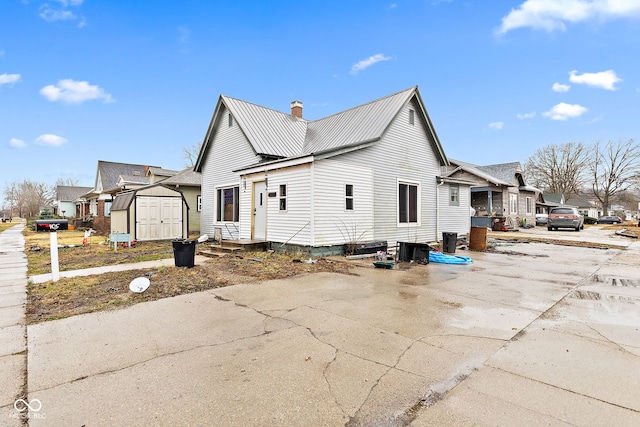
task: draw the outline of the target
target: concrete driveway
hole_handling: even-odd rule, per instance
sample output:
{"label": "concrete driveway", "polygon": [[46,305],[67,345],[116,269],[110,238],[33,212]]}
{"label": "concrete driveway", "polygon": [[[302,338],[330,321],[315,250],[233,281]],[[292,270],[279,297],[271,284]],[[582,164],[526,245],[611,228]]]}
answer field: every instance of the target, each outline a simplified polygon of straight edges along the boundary
{"label": "concrete driveway", "polygon": [[627,250],[607,250],[540,244],[522,244],[500,247],[493,253],[461,252],[475,261],[469,266],[431,264],[402,271],[357,268],[354,275],[321,274],[248,285],[239,285],[142,304],[121,310],[79,316],[28,326],[28,399],[38,399],[42,408],[30,413],[29,426],[257,425],[261,426],[532,425],[640,425],[640,250],[640,245],[627,241]]}

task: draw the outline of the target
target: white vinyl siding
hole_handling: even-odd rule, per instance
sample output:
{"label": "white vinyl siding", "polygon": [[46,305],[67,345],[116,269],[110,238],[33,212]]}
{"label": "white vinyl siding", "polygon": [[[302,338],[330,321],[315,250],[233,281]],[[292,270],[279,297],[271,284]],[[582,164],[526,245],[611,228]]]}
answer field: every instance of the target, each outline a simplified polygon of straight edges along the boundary
{"label": "white vinyl siding", "polygon": [[471,225],[470,208],[470,187],[465,185],[459,185],[459,206],[450,205],[450,196],[447,190],[447,184],[444,184],[439,191],[439,207],[440,211],[439,216],[439,223],[438,238],[442,239],[442,232],[456,233],[460,236],[469,233]]}
{"label": "white vinyl siding", "polygon": [[[376,240],[387,240],[389,245],[393,245],[398,241],[436,241],[436,178],[440,173],[440,165],[431,143],[427,137],[428,132],[420,115],[416,115],[414,125],[409,125],[409,109],[418,109],[414,102],[409,102],[400,112],[380,141],[369,147],[339,156],[341,162],[371,169],[373,173],[374,232],[372,238]],[[397,193],[398,179],[420,183],[420,226],[412,224],[399,227],[397,220]],[[361,197],[357,196],[360,204]]]}
{"label": "white vinyl siding", "polygon": [[[221,228],[223,239],[239,239],[239,223],[220,223],[216,221],[216,189],[228,185],[240,185],[239,175],[231,171],[244,166],[256,163],[260,160],[253,150],[250,144],[238,126],[228,126],[228,112],[225,108],[218,116],[220,121],[224,120],[224,122],[215,124],[215,129],[210,137],[212,142],[202,168],[202,207],[200,228],[202,233],[214,236],[214,228]],[[242,221],[243,215],[242,209],[239,213]],[[239,192],[243,192],[242,185]]]}
{"label": "white vinyl siding", "polygon": [[[373,208],[374,204],[373,181],[373,172],[371,168],[353,165],[345,162],[340,157],[335,159],[325,159],[314,163],[314,226],[315,246],[325,246],[356,242],[365,242],[374,240]],[[345,182],[353,185],[354,199],[353,210],[345,210]]]}

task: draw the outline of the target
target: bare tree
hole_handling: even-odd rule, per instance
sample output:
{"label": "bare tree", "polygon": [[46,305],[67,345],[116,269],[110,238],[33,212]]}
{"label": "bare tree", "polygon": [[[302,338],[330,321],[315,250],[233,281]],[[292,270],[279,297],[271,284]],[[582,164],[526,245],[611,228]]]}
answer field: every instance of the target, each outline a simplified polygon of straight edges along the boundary
{"label": "bare tree", "polygon": [[35,182],[26,180],[12,182],[6,185],[3,192],[5,199],[10,205],[12,212],[17,211],[20,217],[32,217],[39,213],[40,209],[51,205],[52,199],[52,187],[44,183]]}
{"label": "bare tree", "polygon": [[621,139],[616,142],[610,140],[603,144],[599,141],[596,141],[593,147],[593,152],[589,167],[592,179],[592,190],[595,197],[602,203],[603,209],[603,214],[607,216],[610,201],[618,194],[637,182],[640,166],[640,147],[636,144],[634,139],[624,140]]}
{"label": "bare tree", "polygon": [[184,147],[182,148],[185,161],[185,167],[193,167],[195,164],[198,158],[202,144],[203,143],[197,143],[189,147]]}
{"label": "bare tree", "polygon": [[528,183],[548,193],[564,195],[565,200],[569,200],[572,194],[576,194],[583,184],[588,165],[586,149],[582,143],[572,142],[558,145],[551,144],[537,150],[526,162],[524,168]]}

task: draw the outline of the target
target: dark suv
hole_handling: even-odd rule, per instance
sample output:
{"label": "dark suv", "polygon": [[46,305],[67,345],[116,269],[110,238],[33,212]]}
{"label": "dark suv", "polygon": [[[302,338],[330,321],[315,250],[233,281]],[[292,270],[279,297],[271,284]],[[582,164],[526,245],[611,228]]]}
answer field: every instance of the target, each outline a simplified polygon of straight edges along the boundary
{"label": "dark suv", "polygon": [[561,206],[550,209],[548,217],[547,227],[549,231],[560,228],[572,228],[578,231],[584,228],[584,218],[575,207]]}

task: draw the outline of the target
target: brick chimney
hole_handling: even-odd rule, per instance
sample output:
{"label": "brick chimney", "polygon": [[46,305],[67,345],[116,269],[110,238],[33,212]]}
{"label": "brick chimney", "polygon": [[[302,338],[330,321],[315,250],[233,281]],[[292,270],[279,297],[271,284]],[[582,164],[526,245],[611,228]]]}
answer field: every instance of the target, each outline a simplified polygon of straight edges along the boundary
{"label": "brick chimney", "polygon": [[291,114],[299,118],[302,118],[303,103],[299,101],[292,101],[291,104]]}

